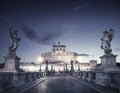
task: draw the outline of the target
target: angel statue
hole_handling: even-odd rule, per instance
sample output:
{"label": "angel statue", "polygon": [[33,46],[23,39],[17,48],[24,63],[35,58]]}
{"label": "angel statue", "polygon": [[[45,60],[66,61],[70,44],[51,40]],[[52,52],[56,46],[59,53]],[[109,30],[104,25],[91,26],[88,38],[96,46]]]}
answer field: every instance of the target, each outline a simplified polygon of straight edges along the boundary
{"label": "angel statue", "polygon": [[21,39],[22,38],[18,37],[17,32],[17,30],[15,30],[9,29],[9,33],[11,44],[9,48],[9,56],[15,56],[16,54],[15,55],[16,52],[17,47],[18,49],[18,44]]}
{"label": "angel statue", "polygon": [[113,38],[114,34],[114,30],[112,29],[110,29],[108,33],[108,31],[104,31],[103,33],[103,37],[101,39],[102,43],[101,44],[101,48],[104,49],[105,54],[111,54],[112,50],[111,48],[111,44],[110,44]]}

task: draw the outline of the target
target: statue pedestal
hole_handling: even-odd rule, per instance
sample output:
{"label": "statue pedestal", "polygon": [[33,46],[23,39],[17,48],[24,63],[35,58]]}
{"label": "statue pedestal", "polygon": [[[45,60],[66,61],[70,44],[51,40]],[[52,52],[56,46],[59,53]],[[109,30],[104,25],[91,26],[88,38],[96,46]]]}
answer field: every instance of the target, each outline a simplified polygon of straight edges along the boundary
{"label": "statue pedestal", "polygon": [[118,68],[116,64],[116,59],[117,55],[109,54],[111,55],[106,54],[100,57],[101,59],[101,66],[104,71],[109,71],[118,70]]}
{"label": "statue pedestal", "polygon": [[21,69],[19,69],[19,64],[20,58],[16,56],[15,57],[7,56],[3,58],[5,58],[5,65],[3,69],[0,69],[0,72],[17,72]]}

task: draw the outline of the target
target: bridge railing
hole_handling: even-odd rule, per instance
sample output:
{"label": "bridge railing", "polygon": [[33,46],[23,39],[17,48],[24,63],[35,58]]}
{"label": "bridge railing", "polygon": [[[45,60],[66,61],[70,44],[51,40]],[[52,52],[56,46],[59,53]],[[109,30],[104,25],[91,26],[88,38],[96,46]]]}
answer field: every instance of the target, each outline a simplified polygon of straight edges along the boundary
{"label": "bridge railing", "polygon": [[8,74],[2,73],[0,73],[0,91],[4,91],[2,90],[12,87],[11,81],[13,77],[12,74],[13,73],[6,73]]}
{"label": "bridge railing", "polygon": [[115,88],[119,89],[120,91],[120,72],[116,71],[111,71],[113,72],[109,72],[108,74],[109,86]]}
{"label": "bridge railing", "polygon": [[39,77],[44,77],[44,75],[45,77],[44,72],[0,72],[0,92],[8,88],[14,87],[24,84],[24,83],[32,81],[41,78]]}
{"label": "bridge railing", "polygon": [[109,72],[108,74],[110,83],[115,83],[120,84],[120,72]]}
{"label": "bridge railing", "polygon": [[80,79],[88,80],[89,81],[103,86],[108,87],[114,88],[120,91],[120,71],[112,71],[106,72],[100,71],[102,72],[98,71],[77,71],[79,72],[75,72],[74,75],[76,77]]}

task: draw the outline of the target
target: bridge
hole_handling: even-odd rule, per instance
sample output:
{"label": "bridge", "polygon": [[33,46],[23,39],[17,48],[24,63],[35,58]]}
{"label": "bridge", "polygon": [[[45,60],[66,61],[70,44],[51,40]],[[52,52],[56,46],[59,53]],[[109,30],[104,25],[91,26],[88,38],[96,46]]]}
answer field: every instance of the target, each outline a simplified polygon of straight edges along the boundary
{"label": "bridge", "polygon": [[[90,80],[89,76],[92,76],[89,74],[88,76],[86,72],[78,72],[71,75],[68,73],[60,73],[48,74],[48,76],[47,77],[45,72],[20,72],[18,73],[0,73],[0,89],[1,93],[116,93],[120,92],[117,90],[113,90],[113,89],[109,87],[105,87],[94,83],[93,82],[95,78],[91,80]],[[114,81],[115,82],[115,78],[112,78]],[[92,74],[94,75],[93,72]],[[119,74],[115,74],[117,75]],[[116,77],[118,76],[114,76]],[[81,74],[82,73],[84,74]]]}
{"label": "bridge", "polygon": [[[84,71],[78,68],[78,71],[74,70],[74,64],[73,60],[71,60],[70,65],[70,69],[67,69],[67,64],[65,65],[65,69],[59,73],[52,69],[49,72],[48,65],[49,61],[47,60],[45,60],[45,70],[43,71],[41,71],[41,64],[40,67],[40,71],[38,72],[27,72],[21,71],[19,67],[20,65],[20,59],[17,55],[16,57],[16,51],[17,47],[15,48],[10,48],[13,47],[14,43],[9,48],[9,54],[3,58],[5,58],[5,65],[3,69],[0,69],[0,92],[3,93],[120,93],[120,70],[117,66],[116,63],[116,59],[117,55],[113,55],[111,49],[112,48],[109,48],[106,50],[104,55],[100,57],[101,59],[101,66],[93,70],[84,70]],[[53,52],[55,52],[55,49],[61,53],[61,47],[63,48],[63,52],[65,53],[65,46],[61,46],[60,47],[60,43],[54,50],[53,48]],[[68,52],[67,55],[70,54],[69,56],[70,58],[68,59],[72,59],[71,56],[74,57],[77,55],[72,55],[75,53]],[[18,42],[15,42],[15,46],[18,46]],[[17,34],[14,32],[13,30],[13,34]],[[18,40],[19,39],[20,41],[20,38],[16,39]],[[10,29],[10,33],[12,33],[11,31]],[[111,30],[109,33],[111,34]],[[49,55],[50,57],[51,59],[51,55]],[[60,58],[59,56],[56,58]],[[105,34],[108,33],[107,31]],[[54,54],[53,58],[55,56]],[[53,68],[52,65],[51,68]],[[107,45],[108,46],[111,44]],[[59,47],[60,49],[57,48]]]}

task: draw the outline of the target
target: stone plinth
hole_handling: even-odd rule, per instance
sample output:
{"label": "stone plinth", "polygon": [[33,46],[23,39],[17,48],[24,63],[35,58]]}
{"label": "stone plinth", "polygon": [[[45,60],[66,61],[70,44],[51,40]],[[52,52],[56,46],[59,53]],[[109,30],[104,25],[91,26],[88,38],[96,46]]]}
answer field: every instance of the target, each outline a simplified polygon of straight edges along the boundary
{"label": "stone plinth", "polygon": [[101,59],[101,68],[105,71],[111,70],[109,71],[114,70],[118,70],[118,68],[116,64],[116,59],[117,55],[109,54],[111,55],[106,54],[100,57]]}
{"label": "stone plinth", "polygon": [[100,57],[101,59],[101,66],[104,67],[116,67],[116,59],[117,55],[116,55],[110,54],[112,55],[104,55]]}
{"label": "stone plinth", "polygon": [[20,58],[16,56],[14,57],[7,56],[3,58],[5,58],[5,65],[3,69],[0,69],[0,72],[17,72],[21,69],[19,69],[19,64]]}

